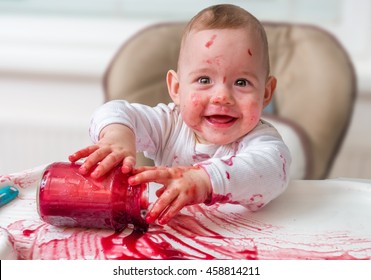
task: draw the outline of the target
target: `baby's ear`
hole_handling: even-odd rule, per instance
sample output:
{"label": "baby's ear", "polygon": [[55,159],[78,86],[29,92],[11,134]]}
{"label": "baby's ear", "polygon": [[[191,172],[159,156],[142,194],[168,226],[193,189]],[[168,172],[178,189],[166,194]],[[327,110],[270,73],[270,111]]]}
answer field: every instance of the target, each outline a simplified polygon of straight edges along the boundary
{"label": "baby's ear", "polygon": [[270,102],[273,96],[273,94],[275,90],[277,82],[277,79],[273,76],[269,76],[266,83],[265,88],[263,104],[263,107],[266,107]]}
{"label": "baby's ear", "polygon": [[179,105],[179,82],[177,73],[173,70],[169,70],[167,73],[167,85],[169,94],[171,98],[176,105]]}

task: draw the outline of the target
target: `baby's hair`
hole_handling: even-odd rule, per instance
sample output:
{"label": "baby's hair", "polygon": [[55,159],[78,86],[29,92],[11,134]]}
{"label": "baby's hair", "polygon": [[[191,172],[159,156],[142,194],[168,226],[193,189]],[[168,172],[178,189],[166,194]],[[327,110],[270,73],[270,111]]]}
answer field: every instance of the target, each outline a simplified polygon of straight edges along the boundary
{"label": "baby's hair", "polygon": [[247,30],[252,31],[261,41],[268,75],[270,71],[269,66],[269,58],[267,36],[264,28],[259,20],[249,12],[242,8],[235,5],[226,4],[217,5],[211,6],[202,10],[191,19],[185,28],[182,40],[182,47],[190,32],[194,31],[198,31],[214,29],[237,29],[244,28]]}

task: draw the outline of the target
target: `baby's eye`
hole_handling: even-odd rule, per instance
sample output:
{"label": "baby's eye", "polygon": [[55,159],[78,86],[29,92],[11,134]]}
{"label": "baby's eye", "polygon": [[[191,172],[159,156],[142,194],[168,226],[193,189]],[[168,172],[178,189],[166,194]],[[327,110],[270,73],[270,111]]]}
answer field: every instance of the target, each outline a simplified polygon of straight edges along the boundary
{"label": "baby's eye", "polygon": [[237,81],[236,79],[235,85],[241,87],[245,87],[250,83],[245,79],[238,79]]}
{"label": "baby's eye", "polygon": [[198,83],[203,84],[210,84],[210,82],[211,82],[209,77],[201,77],[198,79]]}

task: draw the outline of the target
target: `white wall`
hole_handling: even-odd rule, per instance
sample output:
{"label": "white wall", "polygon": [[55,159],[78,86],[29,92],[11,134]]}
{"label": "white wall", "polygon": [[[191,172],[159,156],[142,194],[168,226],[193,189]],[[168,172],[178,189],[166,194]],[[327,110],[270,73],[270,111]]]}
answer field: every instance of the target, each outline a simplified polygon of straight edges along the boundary
{"label": "white wall", "polygon": [[341,17],[335,22],[331,24],[325,24],[324,27],[326,28],[336,36],[349,52],[354,64],[358,78],[358,82],[361,93],[371,93],[371,1],[367,0],[343,0],[338,2],[341,3]]}
{"label": "white wall", "polygon": [[0,174],[6,174],[57,161],[66,161],[69,154],[90,143],[88,136],[89,117],[97,106],[102,103],[102,96],[98,82],[84,82],[37,79],[26,77],[0,77],[0,102],[1,106],[0,115]]}
{"label": "white wall", "polygon": [[96,20],[75,20],[59,18],[0,16],[0,134],[0,174],[7,174],[57,161],[67,161],[68,155],[91,143],[88,134],[90,117],[96,107],[102,104],[104,99],[101,83],[102,76],[113,55],[124,40],[149,23],[148,21]]}

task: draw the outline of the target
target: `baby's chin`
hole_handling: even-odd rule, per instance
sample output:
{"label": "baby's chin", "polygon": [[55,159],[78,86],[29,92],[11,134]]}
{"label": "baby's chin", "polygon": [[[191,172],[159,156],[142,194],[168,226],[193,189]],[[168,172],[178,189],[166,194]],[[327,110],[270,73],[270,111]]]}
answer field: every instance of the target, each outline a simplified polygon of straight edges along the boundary
{"label": "baby's chin", "polygon": [[205,137],[196,133],[196,138],[198,143],[202,144],[211,145],[227,145],[232,143],[238,140],[241,137],[231,137],[229,134],[228,136],[224,135],[218,135],[218,133],[213,133],[215,134],[211,135]]}

